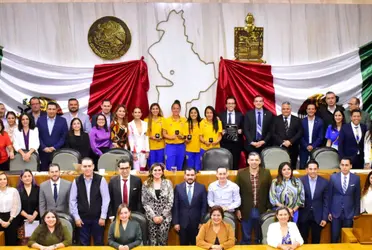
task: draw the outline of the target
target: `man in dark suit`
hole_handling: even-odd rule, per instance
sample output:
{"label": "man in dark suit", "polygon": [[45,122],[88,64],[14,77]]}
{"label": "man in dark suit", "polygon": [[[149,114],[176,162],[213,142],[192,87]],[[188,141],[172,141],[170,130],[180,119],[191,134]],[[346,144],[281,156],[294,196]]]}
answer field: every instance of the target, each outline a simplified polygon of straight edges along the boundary
{"label": "man in dark suit", "polygon": [[48,171],[48,167],[51,162],[51,157],[54,151],[63,147],[68,130],[66,121],[63,117],[57,116],[57,104],[53,102],[49,102],[47,106],[47,116],[40,116],[38,120],[37,125],[39,132],[39,136],[40,144],[39,153],[41,162],[40,171]]}
{"label": "man in dark suit", "polygon": [[[324,130],[325,132],[327,128],[327,127],[332,124],[334,112],[337,110],[341,110],[343,112],[345,110],[342,105],[337,105],[337,97],[335,93],[331,91],[330,91],[326,93],[326,95],[325,99],[326,105],[322,105],[320,106],[318,111],[317,112],[317,116],[318,116],[323,120]],[[323,143],[325,144],[326,139]]]}
{"label": "man in dark suit", "polygon": [[[225,148],[231,152],[233,156],[233,169],[236,170],[239,168],[240,155],[242,150],[243,137],[242,136],[242,131],[244,118],[241,112],[235,111],[236,101],[235,97],[231,96],[226,98],[226,106],[227,110],[219,115],[221,121],[223,126],[223,133],[222,131],[223,136],[221,142],[221,147]],[[227,129],[228,126],[236,126],[237,128],[238,137],[237,140],[233,140],[228,136]]]}
{"label": "man in dark suit", "polygon": [[106,99],[102,101],[101,106],[102,112],[97,114],[93,115],[91,120],[92,126],[93,127],[97,126],[96,125],[96,121],[97,117],[99,114],[103,114],[106,118],[107,122],[107,126],[109,127],[113,118],[113,114],[111,113],[112,105],[110,101],[111,100]]}
{"label": "man in dark suit", "polygon": [[261,161],[259,154],[256,152],[251,152],[248,156],[248,168],[245,168],[238,171],[236,182],[240,189],[241,202],[241,206],[236,212],[237,218],[242,222],[242,238],[241,243],[242,245],[251,244],[251,238],[252,230],[254,230],[256,244],[260,243],[262,239],[262,235],[260,225],[260,216],[272,207],[269,198],[269,194],[272,178],[269,170],[260,167]]}
{"label": "man in dark suit", "polygon": [[299,152],[299,146],[300,142],[303,132],[301,121],[298,117],[291,115],[291,104],[288,102],[282,102],[282,114],[274,118],[271,134],[273,142],[273,145],[278,146],[285,148],[288,152],[290,156],[292,169],[296,169],[297,159]]}
{"label": "man in dark suit", "polygon": [[331,243],[338,243],[341,231],[341,228],[351,228],[353,224],[353,217],[360,214],[360,199],[361,195],[360,182],[360,177],[349,172],[352,167],[352,163],[350,158],[345,157],[340,160],[340,166],[341,172],[333,174],[330,178],[328,190],[329,194],[328,204],[329,212],[328,219],[332,222],[331,231]]}
{"label": "man in dark suit", "polygon": [[255,109],[249,111],[245,114],[244,121],[244,134],[246,138],[246,142],[244,146],[248,154],[251,152],[256,152],[260,153],[264,147],[265,147],[269,144],[271,137],[270,131],[272,118],[273,116],[271,112],[263,108],[264,104],[264,98],[261,96],[255,96],[254,103]]}
{"label": "man in dark suit", "polygon": [[204,218],[207,211],[207,194],[205,186],[196,182],[196,171],[192,168],[186,168],[184,176],[184,182],[175,186],[174,192],[173,219],[174,229],[179,233],[180,241],[180,245],[196,245],[196,238],[199,229],[202,223]]}
{"label": "man in dark suit", "polygon": [[341,128],[339,136],[339,146],[338,151],[341,158],[346,157],[351,157],[352,165],[354,169],[364,169],[364,142],[365,134],[367,130],[366,125],[360,123],[361,119],[361,110],[352,110],[351,113],[351,123],[345,124]]}
{"label": "man in dark suit", "polygon": [[142,182],[140,178],[136,176],[130,174],[130,172],[133,167],[133,161],[128,157],[124,157],[117,162],[117,167],[120,174],[111,178],[109,185],[110,200],[109,215],[112,216],[116,216],[118,208],[120,204],[124,203],[128,205],[130,210],[133,211],[143,212],[143,209],[141,200]]}
{"label": "man in dark suit", "polygon": [[328,213],[328,181],[322,177],[318,175],[319,164],[314,160],[310,160],[306,165],[306,169],[307,175],[301,177],[300,179],[304,185],[305,197],[305,202],[304,207],[299,209],[299,229],[301,233],[303,239],[306,244],[308,243],[307,239],[308,239],[309,230],[311,227],[312,237],[312,244],[319,244],[320,240],[321,230],[325,227],[327,223]]}
{"label": "man in dark suit", "polygon": [[315,104],[309,103],[306,110],[307,116],[302,120],[303,134],[300,143],[300,169],[305,169],[305,166],[308,159],[312,150],[318,147],[323,143],[324,137],[324,127],[322,119],[316,116],[315,117],[316,109]]}

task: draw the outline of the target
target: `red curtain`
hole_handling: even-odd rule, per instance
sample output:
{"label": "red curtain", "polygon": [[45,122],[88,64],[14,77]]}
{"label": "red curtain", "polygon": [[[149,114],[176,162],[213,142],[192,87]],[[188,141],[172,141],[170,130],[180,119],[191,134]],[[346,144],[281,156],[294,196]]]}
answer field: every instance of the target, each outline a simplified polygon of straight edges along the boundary
{"label": "red curtain", "polygon": [[128,121],[132,121],[132,112],[135,107],[140,107],[142,111],[142,118],[148,117],[149,107],[147,95],[147,91],[149,90],[149,84],[147,64],[144,62],[144,58],[142,56],[141,60],[136,60],[120,63],[96,65],[94,71],[93,81],[90,87],[90,96],[88,108],[88,114],[91,116],[102,111],[100,106],[103,99],[109,99],[113,105],[112,112],[114,112],[117,105],[125,104],[128,110]]}
{"label": "red curtain", "polygon": [[249,110],[254,109],[253,102],[254,96],[259,95],[264,96],[265,108],[272,112],[274,114],[276,114],[275,105],[275,98],[273,82],[273,77],[271,73],[271,66],[269,65],[254,63],[250,63],[232,60],[226,60],[221,57],[219,68],[219,73],[215,107],[217,112],[221,112],[225,110],[225,99],[229,96],[234,96],[237,101],[237,105],[236,109],[244,114]]}

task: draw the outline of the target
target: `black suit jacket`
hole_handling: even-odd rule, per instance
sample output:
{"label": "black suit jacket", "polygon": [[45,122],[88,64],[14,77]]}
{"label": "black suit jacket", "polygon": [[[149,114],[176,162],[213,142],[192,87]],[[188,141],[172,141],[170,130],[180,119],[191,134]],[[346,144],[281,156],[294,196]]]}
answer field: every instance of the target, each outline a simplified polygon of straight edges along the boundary
{"label": "black suit jacket", "polygon": [[[141,200],[142,182],[140,178],[136,176],[130,175],[129,179],[130,183],[129,200],[129,207],[131,211],[143,212],[143,209]],[[120,175],[115,175],[117,176],[112,177],[109,183],[110,204],[109,209],[109,216],[116,216],[117,210],[119,205],[123,203],[121,187],[120,182],[121,180]]]}
{"label": "black suit jacket", "polygon": [[272,141],[275,146],[280,146],[283,142],[283,140],[288,140],[290,141],[292,145],[298,145],[300,142],[303,132],[301,121],[298,117],[291,115],[289,129],[287,135],[285,132],[284,120],[283,115],[279,115],[273,119],[273,123],[271,133],[272,137]]}
{"label": "black suit jacket", "polygon": [[[238,129],[243,129],[244,123],[243,125],[244,119],[244,118],[241,112],[235,111],[235,123],[233,124],[237,125]],[[219,117],[222,123],[223,129],[226,129],[227,123],[227,111],[225,111],[221,113],[220,112]],[[227,142],[227,143],[231,143],[231,141],[229,140],[225,140],[227,139],[223,137],[222,139],[222,143]],[[242,135],[243,134],[239,135],[239,142],[241,142],[243,138],[242,139]]]}
{"label": "black suit jacket", "polygon": [[[257,131],[256,124],[257,124],[256,120],[255,109],[249,111],[245,114],[244,121],[244,134],[246,138],[246,146],[250,145],[250,143],[256,141],[256,129]],[[262,140],[264,140],[266,145],[270,142],[271,136],[271,126],[273,115],[269,110],[263,109],[263,113],[262,136]]]}

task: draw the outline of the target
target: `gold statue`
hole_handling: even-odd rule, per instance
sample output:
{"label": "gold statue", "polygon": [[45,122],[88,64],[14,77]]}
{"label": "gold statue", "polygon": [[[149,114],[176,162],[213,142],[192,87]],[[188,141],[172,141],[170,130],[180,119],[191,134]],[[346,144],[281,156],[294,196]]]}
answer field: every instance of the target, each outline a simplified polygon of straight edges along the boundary
{"label": "gold statue", "polygon": [[247,26],[243,27],[234,27],[234,53],[236,60],[242,60],[254,62],[264,63],[266,62],[262,59],[263,53],[263,31],[264,31],[263,27],[256,27],[254,24],[254,18],[252,14],[248,13],[245,20]]}
{"label": "gold statue", "polygon": [[95,54],[104,59],[110,60],[119,58],[125,54],[128,50],[130,46],[131,42],[131,34],[126,24],[121,20],[115,17],[110,16],[106,16],[95,21],[91,27],[88,34],[88,41],[91,48]]}

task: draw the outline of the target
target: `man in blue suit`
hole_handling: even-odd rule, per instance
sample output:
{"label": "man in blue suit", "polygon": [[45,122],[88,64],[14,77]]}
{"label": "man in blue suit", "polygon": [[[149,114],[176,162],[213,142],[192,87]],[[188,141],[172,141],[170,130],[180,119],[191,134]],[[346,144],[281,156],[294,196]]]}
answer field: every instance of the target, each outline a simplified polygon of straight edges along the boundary
{"label": "man in blue suit", "polygon": [[360,123],[361,119],[361,110],[351,110],[351,122],[343,125],[340,131],[339,138],[339,145],[338,149],[340,158],[346,157],[350,157],[352,165],[354,169],[364,169],[364,142],[365,134],[367,130],[366,125]]}
{"label": "man in blue suit", "polygon": [[331,242],[336,244],[339,240],[340,234],[343,227],[347,228],[351,228],[353,224],[353,217],[360,214],[360,198],[361,194],[360,183],[360,177],[349,172],[352,167],[351,158],[343,157],[340,162],[340,166],[341,172],[333,174],[330,179],[328,188],[329,204],[328,202],[329,212],[328,219],[332,222],[331,231]]}
{"label": "man in blue suit", "polygon": [[319,164],[314,160],[310,160],[306,165],[306,169],[307,175],[300,178],[304,186],[305,194],[305,202],[304,207],[299,209],[299,226],[300,232],[306,245],[308,243],[307,239],[308,239],[309,230],[311,227],[312,237],[312,244],[319,244],[320,240],[321,230],[325,227],[327,223],[328,212],[328,181],[322,177],[318,175]]}
{"label": "man in blue suit", "polygon": [[303,133],[300,143],[300,169],[305,169],[305,165],[309,157],[311,151],[321,145],[324,139],[324,127],[322,119],[316,116],[315,117],[316,107],[314,103],[308,104],[306,109],[307,115],[302,121]]}
{"label": "man in blue suit", "polygon": [[53,102],[49,102],[47,106],[47,116],[40,116],[37,122],[37,126],[39,130],[39,134],[40,144],[39,153],[41,162],[40,171],[48,171],[48,167],[51,162],[51,157],[54,151],[58,149],[62,148],[65,142],[65,138],[68,131],[67,124],[65,118],[57,116],[57,104]]}
{"label": "man in blue suit", "polygon": [[204,218],[207,211],[207,194],[205,186],[196,182],[196,171],[192,168],[188,168],[185,170],[184,179],[186,181],[180,184],[176,185],[174,192],[174,199],[173,214],[172,216],[174,225],[174,229],[179,233],[180,241],[180,245],[196,245],[196,238],[199,229],[202,223]]}

